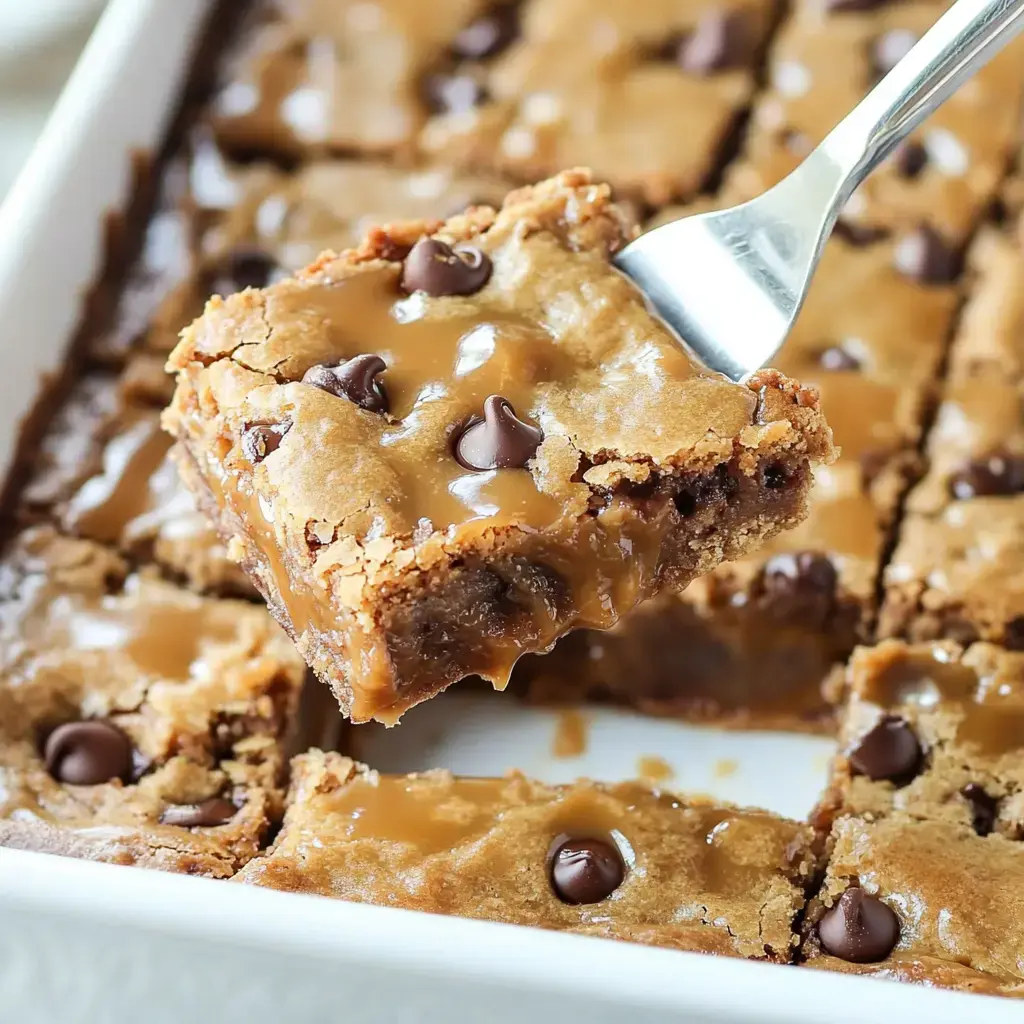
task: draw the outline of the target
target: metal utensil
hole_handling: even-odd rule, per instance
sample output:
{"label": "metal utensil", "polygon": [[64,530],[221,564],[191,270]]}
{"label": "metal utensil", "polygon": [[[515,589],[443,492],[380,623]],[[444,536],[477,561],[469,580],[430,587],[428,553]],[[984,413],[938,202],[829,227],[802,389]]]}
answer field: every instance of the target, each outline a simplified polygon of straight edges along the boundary
{"label": "metal utensil", "polygon": [[781,347],[801,307],[824,244],[844,204],[864,178],[888,156],[903,139],[1024,28],[1024,0],[958,0],[790,176],[759,197],[734,208],[682,219],[646,233],[619,253],[615,263],[644,291],[656,309],[705,364],[737,381],[766,364]]}

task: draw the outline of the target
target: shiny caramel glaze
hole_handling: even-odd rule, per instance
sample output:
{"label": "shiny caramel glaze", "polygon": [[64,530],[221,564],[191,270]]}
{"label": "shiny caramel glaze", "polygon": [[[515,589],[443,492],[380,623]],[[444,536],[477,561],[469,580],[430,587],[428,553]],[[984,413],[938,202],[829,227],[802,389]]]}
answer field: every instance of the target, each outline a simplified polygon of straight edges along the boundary
{"label": "shiny caramel glaze", "polygon": [[[491,264],[489,278],[474,294],[439,296],[401,290],[399,262],[434,224],[393,225],[341,258],[326,257],[293,280],[211,303],[206,315],[187,331],[170,364],[179,371],[178,391],[164,421],[183,443],[179,462],[186,480],[237,547],[270,606],[353,717],[395,720],[403,709],[472,671],[503,685],[518,655],[545,648],[574,625],[611,626],[624,611],[664,587],[679,587],[724,557],[732,557],[801,516],[810,460],[833,455],[813,394],[768,371],[743,387],[702,371],[607,260],[628,235],[627,222],[581,171],[512,195],[500,213],[483,208],[449,222],[441,237],[479,250]],[[543,440],[523,466],[474,473],[455,459],[453,444],[489,395],[500,393]],[[360,355],[380,356],[387,411],[374,411],[303,380],[313,367],[334,365]]]}
{"label": "shiny caramel glaze", "polygon": [[[763,812],[685,802],[636,783],[607,786],[586,782],[564,787],[545,786],[516,775],[501,779],[459,779],[441,771],[406,777],[378,775],[341,756],[313,751],[296,759],[285,824],[272,853],[248,865],[237,880],[290,891],[311,892],[337,898],[566,930],[587,931],[652,943],[785,962],[791,955],[793,919],[815,865],[809,828]],[[612,843],[623,860],[624,878],[607,899],[583,905],[567,905],[553,890],[549,874],[551,850],[568,837]]]}

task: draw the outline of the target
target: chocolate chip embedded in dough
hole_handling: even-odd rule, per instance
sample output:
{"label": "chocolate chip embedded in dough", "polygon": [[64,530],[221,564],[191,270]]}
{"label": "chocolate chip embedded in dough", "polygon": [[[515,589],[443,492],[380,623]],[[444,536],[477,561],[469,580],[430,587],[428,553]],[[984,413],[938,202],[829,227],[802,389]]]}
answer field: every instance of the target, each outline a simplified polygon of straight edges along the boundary
{"label": "chocolate chip embedded in dough", "polygon": [[386,369],[386,362],[377,355],[363,354],[336,365],[318,364],[309,368],[303,376],[302,381],[338,397],[343,398],[368,411],[378,413],[386,413],[389,407],[387,395],[382,385],[376,378]]}
{"label": "chocolate chip embedded in dough", "polygon": [[753,55],[754,45],[754,33],[747,13],[742,11],[713,11],[701,20],[694,31],[688,35],[679,43],[678,62],[682,69],[693,75],[706,76],[717,71],[745,67]]}
{"label": "chocolate chip embedded in dough", "polygon": [[894,911],[879,899],[856,887],[851,887],[844,892],[833,907],[825,913],[818,925],[819,940],[826,951],[843,960],[856,963],[871,963],[883,960],[889,955],[900,939],[900,923]]}
{"label": "chocolate chip embedded in dough", "polygon": [[550,870],[551,885],[556,895],[563,902],[571,905],[592,904],[601,902],[613,893],[622,883],[625,877],[625,865],[617,849],[609,841],[593,838],[567,839],[558,846],[551,857]]}
{"label": "chocolate chip embedded in dough", "polygon": [[242,432],[241,441],[243,451],[248,459],[255,465],[260,463],[268,456],[278,449],[283,438],[290,428],[291,423],[255,423],[246,425]]}
{"label": "chocolate chip embedded in dough", "polygon": [[480,16],[471,22],[456,35],[451,48],[455,57],[466,60],[485,60],[495,56],[507,48],[519,36],[519,22],[518,11],[514,5],[508,4]]}
{"label": "chocolate chip embedded in dough", "polygon": [[911,725],[902,717],[894,715],[883,715],[876,724],[861,737],[847,755],[850,763],[856,772],[873,780],[902,781],[915,774],[920,764],[923,752],[919,741]]}
{"label": "chocolate chip embedded in dough", "polygon": [[482,417],[474,417],[463,429],[455,441],[454,452],[456,459],[463,467],[473,471],[486,471],[503,468],[523,468],[533,456],[544,438],[540,428],[518,418],[509,402],[500,396],[492,396],[485,400]]}
{"label": "chocolate chip embedded in dough", "polygon": [[492,271],[491,259],[479,248],[471,246],[453,247],[435,238],[422,238],[417,242],[404,260],[401,278],[401,286],[407,293],[421,291],[432,297],[473,294],[483,288],[489,279]]}
{"label": "chocolate chip embedded in dough", "polygon": [[898,270],[909,278],[925,284],[945,284],[953,282],[959,275],[961,267],[960,253],[946,242],[934,229],[925,225],[900,239],[896,244],[894,252],[894,262]]}
{"label": "chocolate chip embedded in dough", "polygon": [[970,806],[974,831],[980,836],[990,835],[994,828],[998,811],[998,800],[990,795],[979,783],[969,783],[962,788],[961,794]]}
{"label": "chocolate chip embedded in dough", "polygon": [[225,824],[234,817],[238,809],[232,802],[223,798],[215,797],[193,804],[170,805],[165,808],[160,817],[161,824],[185,828],[204,827],[215,827]]}
{"label": "chocolate chip embedded in dough", "polygon": [[131,740],[121,729],[109,722],[97,718],[61,724],[48,736],[44,745],[43,755],[47,770],[56,780],[69,785],[93,785],[117,780],[128,782],[132,776],[133,764],[133,749]]}

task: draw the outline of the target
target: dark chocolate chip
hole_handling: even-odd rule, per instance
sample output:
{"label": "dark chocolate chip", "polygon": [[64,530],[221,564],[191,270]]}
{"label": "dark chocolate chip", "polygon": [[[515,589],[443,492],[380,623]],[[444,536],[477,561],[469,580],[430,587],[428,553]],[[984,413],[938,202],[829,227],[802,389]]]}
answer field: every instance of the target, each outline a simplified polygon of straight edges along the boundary
{"label": "dark chocolate chip", "polygon": [[233,818],[238,809],[232,802],[224,798],[214,797],[195,804],[170,805],[165,808],[160,817],[161,824],[185,828],[204,827],[216,827],[224,824]]}
{"label": "dark chocolate chip", "polygon": [[422,291],[431,296],[469,295],[479,291],[489,280],[492,270],[491,260],[481,249],[469,246],[453,247],[437,239],[424,237],[416,243],[405,259],[401,279],[401,286],[407,292]]}
{"label": "dark chocolate chip", "polygon": [[47,770],[58,781],[72,785],[94,785],[118,779],[126,783],[131,779],[133,767],[133,750],[131,740],[120,728],[104,720],[83,720],[63,724],[55,729],[45,741],[43,754]]}
{"label": "dark chocolate chip", "polygon": [[623,882],[625,875],[625,866],[617,848],[609,842],[595,838],[567,839],[557,847],[551,858],[550,871],[551,885],[558,898],[563,902],[571,905],[590,904],[601,902],[613,893]]}
{"label": "dark chocolate chip", "polygon": [[1006,622],[1004,626],[1003,645],[1008,649],[1014,651],[1024,651],[1024,616],[1017,616]]}
{"label": "dark chocolate chip", "polygon": [[216,294],[227,295],[249,288],[262,288],[267,286],[282,270],[276,260],[263,250],[254,246],[234,248],[224,259],[214,276],[212,292]]}
{"label": "dark chocolate chip", "polygon": [[888,73],[898,62],[904,58],[918,41],[919,36],[911,30],[903,28],[895,28],[883,33],[874,40],[871,49],[871,55],[872,65],[876,75],[881,77]]}
{"label": "dark chocolate chip", "polygon": [[860,361],[846,349],[840,345],[834,345],[822,350],[819,355],[819,363],[825,370],[840,372],[860,370],[861,366]]}
{"label": "dark chocolate chip", "polygon": [[485,471],[502,468],[523,468],[532,457],[544,438],[540,428],[518,418],[509,402],[500,396],[493,395],[484,400],[483,417],[473,417],[461,431],[454,443],[455,458],[463,467],[473,471]]}
{"label": "dark chocolate chip", "polygon": [[835,226],[834,233],[851,245],[859,248],[874,244],[888,237],[888,231],[884,228],[871,225],[860,224],[845,217],[840,217]]}
{"label": "dark chocolate chip", "polygon": [[772,490],[782,489],[787,484],[789,477],[784,466],[777,463],[772,463],[765,467],[762,474],[763,478],[764,486]]}
{"label": "dark chocolate chip", "polygon": [[929,161],[928,153],[924,145],[916,140],[907,140],[897,148],[893,156],[895,168],[902,177],[912,180],[920,176],[927,166]]}
{"label": "dark chocolate chip", "polygon": [[291,423],[253,423],[245,426],[241,439],[242,447],[246,456],[254,465],[260,463],[268,456],[278,449],[283,438],[290,428]]}
{"label": "dark chocolate chip", "polygon": [[509,46],[519,34],[519,19],[515,5],[507,4],[475,19],[457,34],[452,45],[452,52],[456,58],[468,60],[484,60],[495,56]]}
{"label": "dark chocolate chip", "polygon": [[847,755],[850,763],[856,772],[873,780],[903,781],[914,775],[920,764],[922,756],[922,748],[914,731],[906,720],[897,715],[884,715],[874,726],[863,735]]}
{"label": "dark chocolate chip", "polygon": [[949,488],[951,495],[958,500],[966,500],[980,496],[1006,496],[1021,493],[1024,489],[1024,457],[999,453],[993,453],[988,456],[970,461],[950,477]]}
{"label": "dark chocolate chip", "polygon": [[425,97],[428,105],[433,112],[440,114],[457,114],[469,112],[480,106],[490,98],[485,85],[471,74],[465,73],[436,73],[428,76],[424,82]]}
{"label": "dark chocolate chip", "polygon": [[780,553],[770,558],[765,564],[760,577],[760,589],[768,605],[776,612],[787,618],[799,618],[821,623],[827,619],[834,608],[838,581],[838,574],[831,560],[824,555],[809,551]]}
{"label": "dark chocolate chip", "polygon": [[974,831],[980,836],[987,836],[993,831],[998,813],[998,800],[987,793],[983,787],[976,783],[969,783],[962,788],[961,794],[970,806]]}
{"label": "dark chocolate chip", "polygon": [[942,636],[946,639],[952,640],[965,648],[980,639],[977,627],[966,619],[956,616],[952,616],[945,620],[942,631]]}
{"label": "dark chocolate chip", "polygon": [[824,0],[824,10],[834,13],[845,13],[871,11],[885,6],[893,0]]}
{"label": "dark chocolate chip", "polygon": [[923,226],[902,238],[895,244],[894,261],[896,268],[907,277],[925,284],[943,284],[953,282],[961,271],[961,255],[952,247],[933,229],[928,226]]}
{"label": "dark chocolate chip", "polygon": [[377,355],[363,354],[336,365],[320,364],[310,367],[303,376],[302,382],[321,389],[337,397],[343,398],[368,411],[378,413],[386,413],[389,407],[386,393],[383,387],[376,379],[386,368],[386,362]]}
{"label": "dark chocolate chip", "polygon": [[899,940],[900,924],[895,912],[881,900],[856,887],[851,887],[844,892],[832,908],[825,913],[818,925],[819,940],[826,951],[843,960],[855,963],[871,963],[883,960],[889,955]]}
{"label": "dark chocolate chip", "polygon": [[744,12],[736,11],[728,12],[721,11],[710,13],[701,20],[694,31],[680,42],[678,52],[678,64],[688,73],[704,77],[716,71],[744,67],[753,54],[753,34],[749,20]]}

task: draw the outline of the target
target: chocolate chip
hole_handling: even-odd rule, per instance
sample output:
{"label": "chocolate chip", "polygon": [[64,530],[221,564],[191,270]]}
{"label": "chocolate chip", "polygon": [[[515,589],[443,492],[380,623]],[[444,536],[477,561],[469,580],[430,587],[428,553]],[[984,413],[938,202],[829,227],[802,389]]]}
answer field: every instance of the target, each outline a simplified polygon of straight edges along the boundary
{"label": "chocolate chip", "polygon": [[238,809],[232,802],[224,798],[214,797],[195,804],[170,805],[165,808],[160,817],[161,824],[185,828],[204,827],[216,827],[224,824],[233,818]]}
{"label": "chocolate chip", "polygon": [[888,73],[898,62],[904,58],[918,41],[919,36],[911,30],[903,28],[895,28],[883,33],[874,40],[871,49],[871,61],[876,76],[881,77]]}
{"label": "chocolate chip", "polygon": [[826,370],[838,372],[855,371],[861,369],[861,363],[854,355],[840,345],[834,345],[822,350],[819,355],[819,364]]}
{"label": "chocolate chip", "polygon": [[763,468],[762,476],[765,488],[775,490],[783,488],[788,482],[789,478],[787,473],[785,467],[778,463],[773,463]]}
{"label": "chocolate chip", "polygon": [[291,423],[253,423],[245,426],[242,433],[241,441],[243,450],[246,456],[254,465],[258,464],[271,454],[278,449],[283,438],[290,428]]}
{"label": "chocolate chip", "polygon": [[455,114],[466,113],[475,109],[490,98],[486,86],[471,74],[463,73],[435,73],[427,77],[424,82],[424,93],[428,105],[433,112],[440,114]]}
{"label": "chocolate chip", "polygon": [[998,809],[998,800],[988,794],[982,786],[976,783],[969,783],[962,788],[961,794],[970,806],[974,831],[980,836],[987,836],[994,830]]}
{"label": "chocolate chip", "polygon": [[891,0],[825,0],[824,9],[829,12],[836,13],[861,12],[874,10],[882,7],[891,2]]}
{"label": "chocolate chip", "polygon": [[541,429],[518,418],[509,402],[500,396],[493,395],[484,400],[483,417],[473,417],[458,436],[454,446],[455,458],[463,467],[473,471],[486,471],[501,468],[523,468],[532,457],[544,438]]}
{"label": "chocolate chip", "polygon": [[452,45],[452,52],[458,59],[473,60],[484,60],[495,56],[509,46],[519,33],[519,18],[515,6],[507,4],[475,19],[457,34]]}
{"label": "chocolate chip", "polygon": [[972,460],[950,476],[949,485],[950,495],[959,500],[966,500],[980,496],[1006,496],[1024,492],[1024,457],[999,453],[993,453],[983,458]]}
{"label": "chocolate chip", "polygon": [[884,228],[871,225],[860,224],[845,217],[840,217],[835,226],[834,233],[851,245],[859,248],[874,244],[888,237],[888,231]]}
{"label": "chocolate chip", "polygon": [[557,847],[551,858],[550,871],[551,885],[558,898],[563,902],[571,905],[590,904],[601,902],[613,893],[625,878],[625,866],[616,847],[604,840],[592,838],[566,840]]}
{"label": "chocolate chip", "polygon": [[386,362],[377,355],[363,354],[336,365],[320,364],[310,367],[302,377],[302,382],[321,389],[337,397],[343,398],[370,412],[383,413],[388,411],[388,399],[383,387],[375,378],[386,369]]}
{"label": "chocolate chip", "polygon": [[1008,650],[1017,651],[1024,651],[1024,616],[1017,616],[1006,622],[1004,626],[1003,644]]}
{"label": "chocolate chip", "polygon": [[833,907],[825,913],[818,925],[819,940],[826,951],[843,960],[855,963],[871,963],[881,961],[889,955],[900,939],[900,923],[894,911],[879,899],[867,894],[861,888],[851,887],[844,892]]}
{"label": "chocolate chip", "polygon": [[120,728],[104,720],[84,720],[62,724],[46,738],[43,754],[47,770],[58,781],[72,785],[94,785],[118,779],[127,783],[132,776],[133,764],[133,750],[131,740]]}
{"label": "chocolate chip", "polygon": [[898,147],[893,156],[895,166],[899,174],[903,177],[911,180],[917,178],[927,166],[929,161],[929,156],[925,146],[916,140],[907,140]]}
{"label": "chocolate chip", "polygon": [[809,551],[793,553],[780,553],[769,559],[762,569],[759,582],[759,590],[770,608],[781,617],[823,623],[833,611],[838,583],[838,574],[831,560],[824,555]]}
{"label": "chocolate chip", "polygon": [[262,288],[267,286],[275,276],[281,273],[282,269],[273,257],[257,246],[235,248],[225,258],[215,274],[211,291],[216,294],[227,295],[249,288]]}
{"label": "chocolate chip", "polygon": [[873,780],[903,781],[915,774],[922,757],[922,749],[917,737],[909,723],[898,715],[884,715],[872,728],[865,733],[848,753],[849,762],[856,772]]}
{"label": "chocolate chip", "polygon": [[705,76],[717,71],[745,66],[753,52],[753,35],[749,21],[744,12],[733,11],[729,12],[711,12],[700,21],[696,29],[679,43],[678,62],[682,69],[691,74]]}
{"label": "chocolate chip", "polygon": [[407,292],[422,291],[431,296],[470,295],[482,289],[491,276],[492,266],[490,258],[479,248],[468,246],[453,247],[437,239],[423,237],[413,247],[404,261],[400,285]]}
{"label": "chocolate chip", "polygon": [[945,242],[937,232],[928,226],[922,226],[899,240],[896,245],[893,258],[896,268],[907,277],[926,284],[943,284],[953,282],[960,273],[961,261],[959,253]]}

